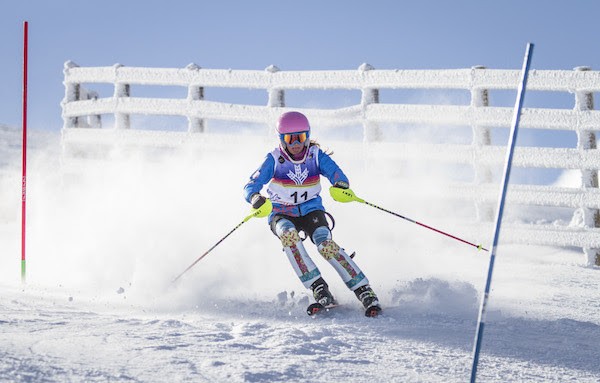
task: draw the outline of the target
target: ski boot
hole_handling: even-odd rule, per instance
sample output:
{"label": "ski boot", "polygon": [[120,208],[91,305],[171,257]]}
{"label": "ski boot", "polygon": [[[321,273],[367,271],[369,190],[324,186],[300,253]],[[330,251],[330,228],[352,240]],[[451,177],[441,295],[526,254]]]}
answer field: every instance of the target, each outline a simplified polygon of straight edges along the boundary
{"label": "ski boot", "polygon": [[366,285],[358,288],[354,291],[356,296],[360,300],[363,305],[365,309],[365,316],[370,317],[375,317],[379,315],[382,310],[378,300],[377,296],[370,286]]}
{"label": "ski boot", "polygon": [[318,278],[311,286],[311,290],[312,288],[314,299],[315,297],[316,302],[326,307],[332,305],[337,304],[336,300],[330,292],[327,284],[322,278]]}
{"label": "ski boot", "polygon": [[310,316],[316,315],[316,314],[327,311],[331,308],[336,306],[337,302],[330,292],[327,283],[321,278],[320,278],[311,285],[311,287],[316,303],[311,304],[307,309],[307,314]]}

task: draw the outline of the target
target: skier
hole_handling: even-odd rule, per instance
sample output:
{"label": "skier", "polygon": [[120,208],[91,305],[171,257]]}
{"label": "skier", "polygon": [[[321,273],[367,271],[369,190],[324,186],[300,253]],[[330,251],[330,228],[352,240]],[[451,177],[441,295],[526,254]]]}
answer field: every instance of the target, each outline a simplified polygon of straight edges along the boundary
{"label": "skier", "polygon": [[[307,117],[298,112],[287,112],[280,116],[277,128],[280,140],[279,146],[269,153],[262,164],[244,187],[245,198],[256,210],[266,202],[266,197],[260,193],[264,185],[268,183],[267,192],[273,206],[272,211],[268,218],[271,230],[281,241],[285,253],[298,277],[305,287],[311,289],[317,303],[315,312],[325,307],[337,304],[320,272],[306,251],[299,233],[303,232],[317,247],[320,254],[331,264],[350,290],[354,292],[365,308],[365,315],[371,317],[376,316],[382,311],[377,296],[370,286],[367,278],[349,255],[333,240],[320,194],[320,174],[324,175],[335,188],[349,189],[348,178],[328,154],[321,150],[319,144],[310,138],[310,126]],[[312,309],[314,304],[309,307],[309,316]]]}

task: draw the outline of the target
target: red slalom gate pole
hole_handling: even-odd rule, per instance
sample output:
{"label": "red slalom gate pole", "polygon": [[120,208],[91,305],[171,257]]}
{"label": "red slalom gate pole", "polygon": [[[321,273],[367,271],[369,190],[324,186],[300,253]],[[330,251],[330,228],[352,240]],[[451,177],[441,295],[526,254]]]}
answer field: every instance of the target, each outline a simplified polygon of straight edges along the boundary
{"label": "red slalom gate pole", "polygon": [[22,127],[23,131],[22,148],[22,190],[21,213],[21,278],[23,284],[26,280],[26,181],[27,149],[27,90],[28,58],[28,22],[24,20],[23,27],[23,102]]}

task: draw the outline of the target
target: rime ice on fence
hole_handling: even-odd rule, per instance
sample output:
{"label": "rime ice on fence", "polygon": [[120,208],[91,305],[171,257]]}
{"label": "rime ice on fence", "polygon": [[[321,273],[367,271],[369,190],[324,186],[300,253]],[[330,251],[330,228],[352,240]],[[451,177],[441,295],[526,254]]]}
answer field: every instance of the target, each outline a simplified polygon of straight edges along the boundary
{"label": "rime ice on fence", "polygon": [[[490,128],[510,127],[512,108],[492,106],[489,100],[489,91],[516,89],[519,75],[518,70],[497,70],[480,67],[451,70],[378,70],[365,63],[356,70],[324,71],[283,71],[272,65],[263,70],[231,70],[205,69],[192,64],[185,68],[136,68],[117,65],[110,67],[84,68],[68,61],[65,65],[65,98],[62,103],[64,123],[63,140],[65,144],[87,141],[102,142],[108,146],[114,138],[140,143],[148,136],[161,139],[164,145],[177,145],[183,141],[174,134],[162,135],[129,129],[129,115],[165,115],[187,117],[189,131],[180,135],[204,134],[207,121],[214,120],[260,124],[272,127],[281,113],[293,108],[309,115],[312,123],[324,129],[347,126],[363,126],[363,141],[374,147],[380,146],[381,129],[388,125],[435,126],[470,126],[473,133],[471,144],[395,144],[393,152],[378,151],[378,156],[391,156],[394,161],[414,159],[468,165],[474,169],[475,179],[471,182],[457,185],[444,194],[449,198],[472,201],[477,205],[478,221],[472,233],[484,232],[493,215],[489,207],[497,200],[496,189],[491,183],[490,166],[502,164],[505,148],[491,145]],[[503,241],[558,246],[578,246],[584,248],[590,264],[600,264],[600,214],[600,196],[597,177],[600,161],[594,132],[600,127],[600,111],[594,110],[592,93],[600,91],[600,72],[580,68],[572,71],[531,70],[527,91],[569,92],[575,95],[575,109],[524,108],[520,125],[522,129],[562,130],[577,132],[578,148],[516,147],[513,166],[523,168],[579,169],[584,181],[579,189],[551,186],[511,185],[506,203],[533,206],[567,207],[576,210],[574,218],[583,217],[581,226],[523,225],[514,224],[503,231]],[[380,96],[381,89],[420,89],[465,90],[471,93],[470,105],[421,105],[385,102]],[[359,90],[362,96],[354,105],[337,109],[294,108],[285,102],[285,90]],[[206,87],[223,88],[257,89],[265,91],[265,101],[259,106],[210,101],[204,93]],[[130,94],[130,87],[147,85],[178,86],[187,88],[187,98],[140,98]],[[113,97],[99,98],[81,87],[95,83],[114,84]],[[101,127],[100,115],[114,114],[116,129],[76,129],[80,127]]]}
{"label": "rime ice on fence", "polygon": [[[65,104],[77,101],[94,100],[98,100],[98,92],[87,90],[79,83],[69,83],[65,82],[65,96],[61,104],[64,106]],[[65,117],[63,116],[65,128],[85,127],[96,128],[101,128],[101,119],[99,114],[89,114],[86,116],[81,116]],[[67,78],[69,70],[73,68],[78,68],[77,64],[71,61],[66,61],[63,72]]]}
{"label": "rime ice on fence", "polygon": [[[472,145],[476,147],[488,146],[491,145],[491,135],[489,127],[479,126],[475,120],[472,126]],[[488,89],[482,88],[476,88],[474,86],[471,90],[471,108],[480,108],[489,107],[489,94]],[[492,172],[488,165],[476,162],[475,167],[475,182],[479,184],[486,184],[492,182]],[[478,221],[491,221],[494,217],[494,205],[489,203],[476,203],[476,210]],[[474,77],[478,71],[485,69],[484,65],[472,67]]]}
{"label": "rime ice on fence", "polygon": [[[268,101],[267,105],[270,107],[285,107],[285,94],[283,89],[274,87],[267,89],[268,93]],[[279,67],[271,65],[264,70],[269,73],[274,74],[280,71]]]}
{"label": "rime ice on fence", "polygon": [[[593,130],[589,129],[577,130],[577,148],[583,152],[597,149],[596,136]],[[576,100],[575,105],[575,110],[586,112],[592,111],[594,107],[593,93],[589,91],[575,91]],[[582,178],[582,185],[584,189],[593,188],[597,190],[599,186],[598,179],[598,168],[586,168],[581,168]],[[584,225],[588,227],[600,228],[600,204],[595,208],[582,208]],[[583,248],[588,258],[588,263],[594,263],[600,266],[600,249]],[[586,72],[591,71],[591,67],[576,67],[575,71]],[[595,128],[600,129],[600,125]]]}
{"label": "rime ice on fence", "polygon": [[[204,99],[204,89],[201,85],[192,83],[188,87],[188,91],[187,100],[191,103],[195,101],[199,101]],[[200,133],[204,132],[205,128],[205,122],[203,119],[192,116],[187,116],[188,120],[188,131],[191,133]],[[198,71],[201,69],[198,65],[191,63],[186,68],[187,70],[192,71]]]}
{"label": "rime ice on fence", "polygon": [[[378,123],[370,121],[366,118],[363,119],[363,133],[364,141],[367,142],[379,141],[383,137]],[[379,103],[379,89],[375,88],[361,88],[361,109],[365,112],[370,105]],[[363,63],[358,69],[362,76],[367,76],[369,71],[376,69],[367,63]]]}
{"label": "rime ice on fence", "polygon": [[[114,86],[114,94],[113,98],[116,104],[115,109],[116,109],[115,118],[115,129],[130,129],[130,114],[126,112],[120,111],[125,108],[121,106],[127,104],[127,100],[130,96],[130,83],[116,80]],[[124,66],[120,64],[116,64],[113,66],[115,73],[115,78],[119,78],[118,70]]]}

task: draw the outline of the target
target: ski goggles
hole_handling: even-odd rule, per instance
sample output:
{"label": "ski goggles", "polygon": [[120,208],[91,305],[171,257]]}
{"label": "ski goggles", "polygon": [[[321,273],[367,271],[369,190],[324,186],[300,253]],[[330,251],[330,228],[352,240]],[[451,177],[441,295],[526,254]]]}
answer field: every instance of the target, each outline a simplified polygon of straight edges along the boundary
{"label": "ski goggles", "polygon": [[280,137],[281,141],[288,145],[290,145],[296,142],[303,143],[307,140],[309,136],[308,132],[301,132],[297,133],[285,134],[280,134]]}

